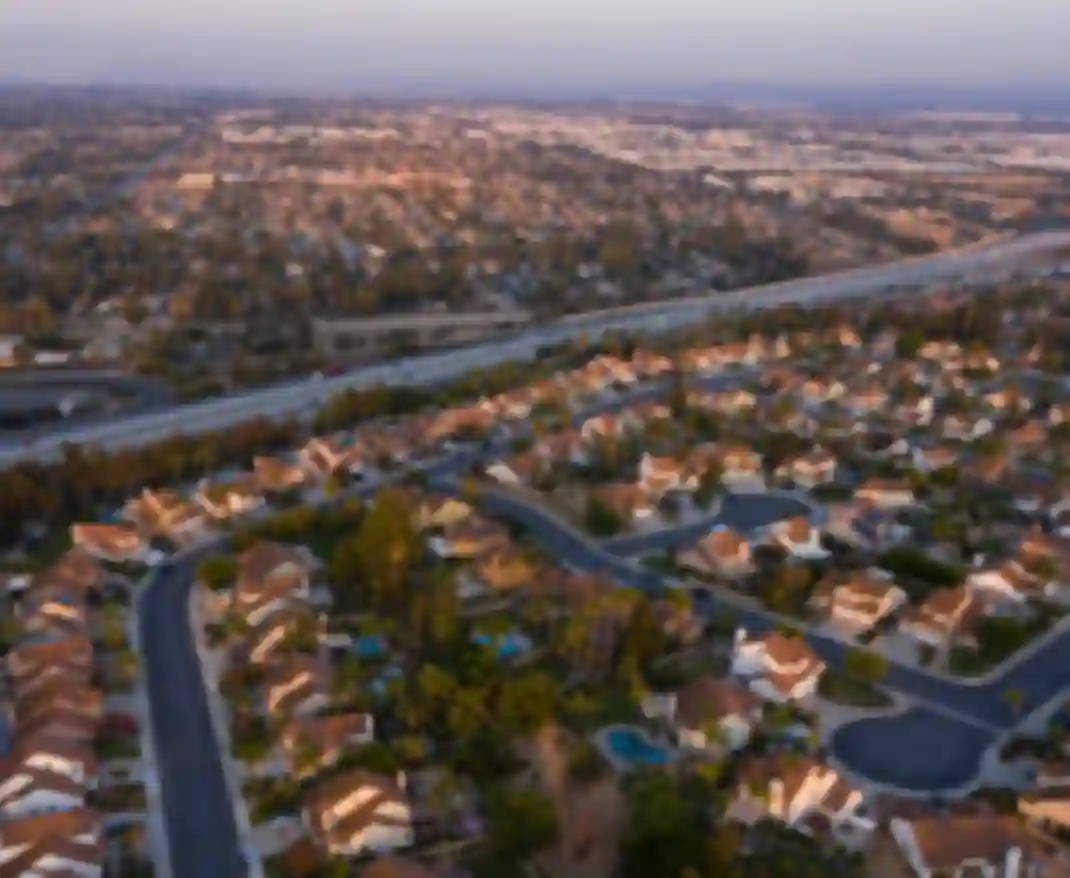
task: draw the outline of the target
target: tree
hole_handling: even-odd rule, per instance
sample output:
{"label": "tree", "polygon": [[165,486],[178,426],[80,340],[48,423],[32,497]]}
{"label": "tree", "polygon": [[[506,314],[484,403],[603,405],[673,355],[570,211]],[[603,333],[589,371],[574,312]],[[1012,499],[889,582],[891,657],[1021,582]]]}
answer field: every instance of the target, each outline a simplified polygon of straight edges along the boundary
{"label": "tree", "polygon": [[871,650],[859,648],[851,648],[845,656],[845,670],[849,675],[872,682],[878,682],[884,678],[888,671],[888,662],[886,658],[878,653]]}
{"label": "tree", "polygon": [[498,856],[515,862],[525,860],[554,841],[558,833],[556,814],[552,803],[546,795],[533,789],[516,788],[495,790],[488,796],[486,813],[489,842],[493,852]]}
{"label": "tree", "polygon": [[237,561],[233,557],[222,555],[212,555],[201,561],[197,568],[197,580],[213,591],[225,590],[232,587],[236,579],[237,573]]}
{"label": "tree", "polygon": [[803,566],[786,564],[777,569],[761,591],[761,597],[764,605],[774,612],[789,614],[799,611],[804,605],[809,594],[812,576],[809,570]]}
{"label": "tree", "polygon": [[585,519],[587,527],[592,534],[599,537],[608,537],[619,533],[623,527],[623,521],[618,512],[601,499],[595,496],[591,496],[588,501]]}
{"label": "tree", "polygon": [[534,671],[503,681],[495,713],[505,727],[523,733],[532,732],[554,717],[557,711],[560,693],[558,684],[550,675],[540,671]]}
{"label": "tree", "polygon": [[[420,551],[418,535],[413,522],[413,511],[405,495],[397,490],[385,490],[379,493],[353,536],[339,542],[332,553],[329,572],[341,603],[351,607],[380,610],[399,610],[404,606],[405,590],[411,569]],[[366,588],[367,592],[358,592],[357,587]]]}
{"label": "tree", "polygon": [[717,495],[721,488],[723,473],[723,469],[719,461],[712,461],[705,469],[699,478],[699,482],[694,495],[695,504],[705,510]]}
{"label": "tree", "polygon": [[679,784],[670,774],[655,774],[638,778],[629,795],[629,812],[621,847],[621,873],[624,878],[649,878],[653,876],[679,876],[688,868],[706,870],[708,831],[702,810],[684,796]]}

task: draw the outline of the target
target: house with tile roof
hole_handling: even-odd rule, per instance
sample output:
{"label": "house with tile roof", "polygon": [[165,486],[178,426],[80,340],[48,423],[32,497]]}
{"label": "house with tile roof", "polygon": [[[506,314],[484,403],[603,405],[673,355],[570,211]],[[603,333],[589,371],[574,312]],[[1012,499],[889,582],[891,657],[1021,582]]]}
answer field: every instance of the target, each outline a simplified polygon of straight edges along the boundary
{"label": "house with tile roof", "polygon": [[305,826],[319,846],[331,856],[351,857],[366,853],[386,854],[412,846],[414,836],[412,809],[402,781],[361,770],[352,770],[334,776],[315,785],[307,797],[303,814]]}
{"label": "house with tile roof", "polygon": [[732,664],[732,673],[749,680],[750,688],[764,699],[780,703],[807,698],[815,693],[825,665],[801,637],[789,637],[779,632],[774,632],[762,637],[749,638],[745,629],[739,628],[735,634]]}

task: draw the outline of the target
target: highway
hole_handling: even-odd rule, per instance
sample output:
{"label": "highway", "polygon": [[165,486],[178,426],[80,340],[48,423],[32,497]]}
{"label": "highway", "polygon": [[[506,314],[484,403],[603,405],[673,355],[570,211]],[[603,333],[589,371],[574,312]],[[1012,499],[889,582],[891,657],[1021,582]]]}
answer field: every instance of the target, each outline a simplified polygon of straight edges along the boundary
{"label": "highway", "polygon": [[1057,248],[1070,246],[1070,232],[1042,232],[976,249],[947,253],[929,257],[727,293],[718,293],[669,303],[663,308],[611,317],[573,318],[526,331],[514,337],[447,352],[417,356],[379,364],[321,380],[302,380],[274,387],[90,425],[78,425],[27,441],[0,445],[0,467],[28,460],[52,460],[59,457],[65,444],[91,445],[107,449],[141,446],[178,434],[193,434],[223,429],[256,417],[298,417],[309,414],[335,392],[379,385],[428,385],[456,379],[469,371],[505,362],[533,360],[542,347],[584,337],[592,339],[607,331],[663,331],[700,324],[714,313],[743,309],[765,309],[785,304],[814,305],[891,292],[957,278],[990,278],[1011,269],[1024,258],[1045,254]]}

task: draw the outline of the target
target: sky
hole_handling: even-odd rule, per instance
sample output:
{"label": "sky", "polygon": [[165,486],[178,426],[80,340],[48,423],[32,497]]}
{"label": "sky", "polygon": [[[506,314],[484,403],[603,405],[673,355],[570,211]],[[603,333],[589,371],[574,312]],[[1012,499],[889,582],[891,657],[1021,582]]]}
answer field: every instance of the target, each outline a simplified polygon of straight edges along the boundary
{"label": "sky", "polygon": [[295,90],[552,92],[664,88],[738,82],[809,84],[940,84],[981,86],[1019,84],[1070,85],[1070,0],[0,0],[0,79],[87,84],[162,84]]}

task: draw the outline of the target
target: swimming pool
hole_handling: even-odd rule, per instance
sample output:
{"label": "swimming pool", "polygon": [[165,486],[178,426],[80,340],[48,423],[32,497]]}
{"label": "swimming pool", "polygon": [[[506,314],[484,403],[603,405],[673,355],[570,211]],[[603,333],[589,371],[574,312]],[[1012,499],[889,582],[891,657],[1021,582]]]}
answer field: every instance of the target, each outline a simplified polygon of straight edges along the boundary
{"label": "swimming pool", "polygon": [[472,635],[472,641],[479,645],[489,647],[497,653],[499,659],[504,660],[514,659],[529,652],[532,647],[532,642],[527,636],[519,632],[511,632],[498,636],[491,635],[483,632],[479,632]]}
{"label": "swimming pool", "polygon": [[367,659],[383,657],[387,651],[387,646],[386,639],[379,635],[369,634],[355,637],[352,642],[352,650],[358,657]]}
{"label": "swimming pool", "polygon": [[666,747],[656,744],[640,729],[629,727],[617,727],[606,731],[604,737],[605,744],[614,760],[625,767],[636,766],[652,766],[665,765],[671,761],[671,751]]}

